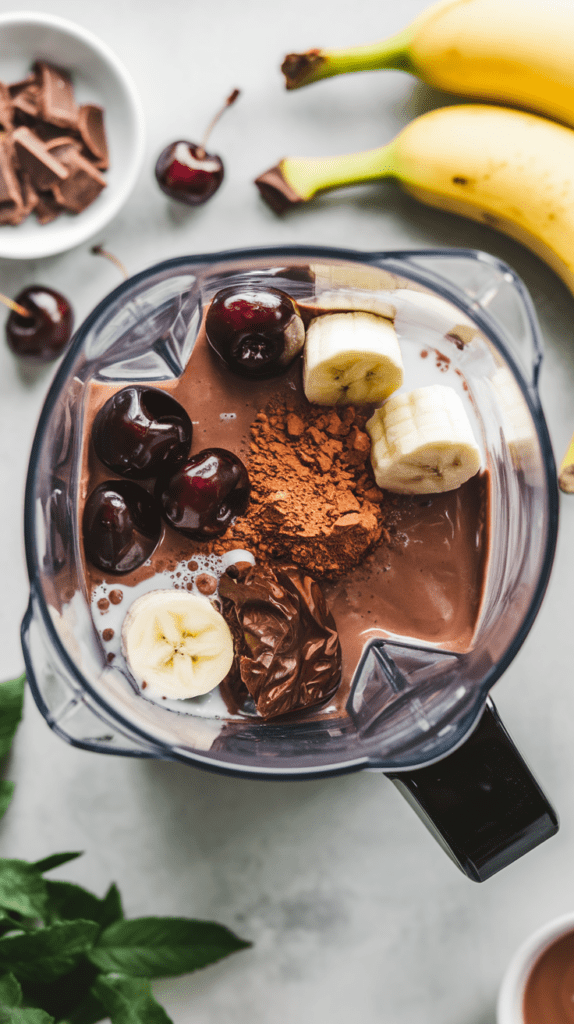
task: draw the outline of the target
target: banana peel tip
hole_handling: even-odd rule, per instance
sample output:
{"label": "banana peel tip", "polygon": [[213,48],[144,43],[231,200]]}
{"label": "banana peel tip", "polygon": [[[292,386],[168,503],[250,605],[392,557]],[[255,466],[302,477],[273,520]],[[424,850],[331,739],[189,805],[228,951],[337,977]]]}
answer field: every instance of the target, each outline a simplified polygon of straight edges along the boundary
{"label": "banana peel tip", "polygon": [[313,49],[303,53],[293,53],[286,55],[280,68],[285,78],[285,85],[287,90],[293,90],[314,81],[318,71],[325,62],[325,58],[319,49]]}

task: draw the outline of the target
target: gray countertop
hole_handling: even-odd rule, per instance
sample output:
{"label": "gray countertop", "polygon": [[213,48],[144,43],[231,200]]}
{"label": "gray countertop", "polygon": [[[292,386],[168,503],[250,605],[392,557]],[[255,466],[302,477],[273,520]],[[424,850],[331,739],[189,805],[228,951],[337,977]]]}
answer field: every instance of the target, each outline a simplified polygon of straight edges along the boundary
{"label": "gray countertop", "polygon": [[[154,991],[176,1024],[344,1024],[494,1024],[496,993],[506,964],[515,947],[536,927],[574,907],[574,677],[572,669],[572,567],[574,563],[574,497],[562,496],[558,551],[547,595],[530,635],[492,695],[505,723],[561,816],[561,831],[554,838],[481,886],[459,873],[389,782],[377,774],[361,773],[323,780],[277,783],[226,778],[172,763],[98,755],[69,747],[50,732],[29,694],[6,777],[16,780],[15,798],[0,826],[0,854],[8,857],[39,858],[57,850],[84,850],[86,855],[53,875],[81,882],[101,894],[113,879],[120,885],[128,915],[177,914],[219,920],[253,941],[253,948],[188,977],[154,983]],[[477,224],[421,206],[391,183],[357,187],[331,195],[280,219],[260,201],[252,179],[287,153],[324,154],[371,148],[389,140],[413,115],[452,100],[397,71],[348,76],[288,94],[277,68],[289,50],[367,42],[399,30],[425,5],[423,0],[342,2],[257,0],[166,0],[128,0],[85,6],[71,0],[36,0],[34,8],[69,18],[90,29],[110,45],[127,65],[141,96],[148,130],[144,166],[134,193],[100,240],[134,273],[167,257],[259,245],[309,243],[377,250],[454,246],[482,249],[504,260],[523,278],[533,298],[546,346],[541,392],[556,457],[561,458],[574,426],[574,299],[550,269],[517,243]],[[25,474],[33,434],[52,372],[26,381],[3,343],[0,347],[0,470],[2,482],[0,571],[1,679],[23,670],[18,628],[29,597],[21,528]],[[174,137],[199,137],[212,113],[234,86],[244,94],[221,123],[212,143],[225,160],[227,176],[216,198],[197,210],[175,207],[157,190],[152,171],[158,151]],[[12,295],[32,281],[53,285],[73,299],[78,323],[119,282],[115,267],[90,255],[88,244],[62,256],[30,262],[0,261],[1,291]]]}

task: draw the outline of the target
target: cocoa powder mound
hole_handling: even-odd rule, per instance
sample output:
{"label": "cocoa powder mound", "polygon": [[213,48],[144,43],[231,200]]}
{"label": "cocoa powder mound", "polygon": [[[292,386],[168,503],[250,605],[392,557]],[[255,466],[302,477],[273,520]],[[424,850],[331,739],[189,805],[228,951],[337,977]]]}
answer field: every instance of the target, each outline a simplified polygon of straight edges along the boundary
{"label": "cocoa powder mound", "polygon": [[370,439],[364,428],[367,415],[351,406],[337,410],[330,407],[300,405],[294,398],[293,403],[274,402],[258,413],[252,426],[248,468],[252,490],[248,509],[210,549],[218,554],[237,547],[251,550],[260,563],[285,562],[297,565],[316,580],[334,580],[355,568],[381,539],[390,543],[392,530],[397,518],[397,509],[394,497],[376,487],[370,468]]}

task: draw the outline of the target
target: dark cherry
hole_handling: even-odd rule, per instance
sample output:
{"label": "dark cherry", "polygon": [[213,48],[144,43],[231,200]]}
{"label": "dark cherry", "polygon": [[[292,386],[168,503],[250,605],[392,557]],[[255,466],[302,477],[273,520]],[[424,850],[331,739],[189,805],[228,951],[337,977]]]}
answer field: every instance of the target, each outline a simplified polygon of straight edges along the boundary
{"label": "dark cherry", "polygon": [[200,205],[206,202],[219,188],[224,176],[224,168],[221,158],[215,154],[209,154],[201,145],[183,140],[179,140],[170,144],[161,153],[155,166],[155,176],[162,191],[171,198],[191,206]]}
{"label": "dark cherry", "polygon": [[235,454],[220,448],[209,448],[198,453],[188,460],[184,466],[168,479],[158,480],[156,491],[164,517],[171,526],[189,536],[198,539],[208,539],[223,534],[233,518],[245,511],[249,500],[250,484],[246,468]]}
{"label": "dark cherry", "polygon": [[159,540],[161,532],[161,513],[156,499],[140,486],[129,480],[110,480],[99,484],[89,496],[85,506],[83,518],[83,530],[84,546],[87,558],[99,569],[118,574],[128,573],[142,565],[151,555]]}
{"label": "dark cherry", "polygon": [[220,116],[239,96],[239,90],[234,90],[228,98],[225,104],[212,120],[200,144],[179,139],[165,147],[158,158],[155,169],[156,179],[162,191],[171,198],[188,205],[194,206],[203,204],[217,191],[224,177],[224,167],[219,155],[208,153],[206,149],[207,140]]}
{"label": "dark cherry", "polygon": [[48,362],[58,357],[69,342],[73,331],[74,317],[70,304],[64,296],[49,287],[37,285],[25,289],[15,298],[15,303],[30,314],[25,315],[12,309],[6,323],[6,337],[9,348],[17,355],[38,363]]}
{"label": "dark cherry", "polygon": [[302,350],[305,337],[304,324],[296,304],[292,298],[278,289],[237,288],[229,287],[223,289],[215,295],[207,313],[205,326],[208,342],[229,368],[239,375],[259,379],[272,377],[282,373]]}
{"label": "dark cherry", "polygon": [[164,391],[143,385],[133,385],[120,390],[109,399],[97,413],[92,430],[92,440],[97,457],[112,471],[126,478],[143,479],[154,477],[161,473],[175,471],[188,457],[191,445],[193,427],[189,416],[181,404]]}

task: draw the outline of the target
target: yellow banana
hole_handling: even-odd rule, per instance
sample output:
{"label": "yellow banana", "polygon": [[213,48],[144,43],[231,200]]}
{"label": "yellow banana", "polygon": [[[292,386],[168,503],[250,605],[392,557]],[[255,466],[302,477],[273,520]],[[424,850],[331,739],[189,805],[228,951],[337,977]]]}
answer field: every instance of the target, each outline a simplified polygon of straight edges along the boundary
{"label": "yellow banana", "polygon": [[436,109],[413,120],[388,145],[365,152],[322,158],[286,158],[255,181],[265,199],[277,212],[312,198],[317,192],[392,176],[409,192],[427,204],[483,222],[519,240],[547,262],[574,293],[574,130],[529,113],[495,106],[467,104]]}
{"label": "yellow banana", "polygon": [[419,15],[407,28],[391,38],[370,45],[334,50],[311,50],[306,53],[287,55],[282,66],[288,90],[346,72],[392,68],[408,71],[434,87],[465,96],[533,110],[574,126],[574,61],[572,57],[572,41],[574,37],[574,7],[559,0],[448,0],[442,0]]}

